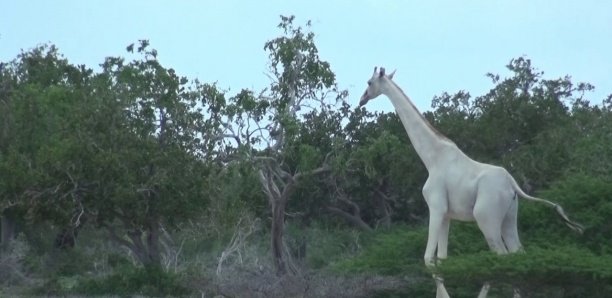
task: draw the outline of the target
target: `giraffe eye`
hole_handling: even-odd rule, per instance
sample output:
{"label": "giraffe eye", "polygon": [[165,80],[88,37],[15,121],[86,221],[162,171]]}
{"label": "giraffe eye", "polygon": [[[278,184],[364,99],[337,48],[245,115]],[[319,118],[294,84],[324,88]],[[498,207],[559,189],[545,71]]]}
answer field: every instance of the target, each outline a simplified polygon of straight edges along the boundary
{"label": "giraffe eye", "polygon": [[372,81],[369,81],[367,83],[369,87],[372,83],[370,82]]}

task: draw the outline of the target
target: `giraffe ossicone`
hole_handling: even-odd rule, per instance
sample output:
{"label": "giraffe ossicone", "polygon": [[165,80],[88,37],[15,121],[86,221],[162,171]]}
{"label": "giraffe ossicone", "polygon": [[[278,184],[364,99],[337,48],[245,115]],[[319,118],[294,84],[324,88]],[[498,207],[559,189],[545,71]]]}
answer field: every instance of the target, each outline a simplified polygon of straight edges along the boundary
{"label": "giraffe ossicone", "polygon": [[[404,127],[415,150],[427,169],[429,175],[422,191],[429,210],[428,239],[424,255],[425,264],[432,267],[435,263],[434,254],[440,259],[447,258],[448,237],[450,220],[475,221],[483,234],[491,250],[499,254],[513,253],[522,250],[517,227],[518,197],[547,204],[555,209],[568,227],[582,234],[583,226],[569,219],[559,204],[550,201],[530,196],[523,191],[507,170],[502,167],[481,163],[470,158],[457,147],[455,143],[436,130],[417,109],[410,99],[393,80],[394,71],[387,75],[383,66],[379,69],[375,67],[373,75],[368,81],[368,85],[359,102],[360,107],[382,94],[390,99]],[[439,277],[435,277],[437,288],[437,297],[449,297]],[[484,284],[479,297],[486,297],[490,285]]]}

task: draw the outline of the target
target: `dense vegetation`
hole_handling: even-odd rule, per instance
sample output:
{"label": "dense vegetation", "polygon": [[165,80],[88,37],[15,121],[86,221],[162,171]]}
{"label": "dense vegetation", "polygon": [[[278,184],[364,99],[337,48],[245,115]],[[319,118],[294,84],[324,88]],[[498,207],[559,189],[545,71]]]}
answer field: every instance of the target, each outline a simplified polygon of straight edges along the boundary
{"label": "dense vegetation", "polygon": [[[420,191],[427,175],[395,113],[371,113],[364,108],[354,109],[347,103],[348,93],[339,87],[330,64],[320,57],[308,22],[304,28],[293,24],[293,17],[281,17],[280,36],[263,44],[269,56],[270,88],[228,94],[213,84],[187,79],[161,63],[146,39],[127,46],[127,57],[106,57],[99,71],[70,63],[54,45],[37,46],[0,65],[0,186],[1,238],[0,271],[1,295],[115,295],[180,296],[184,295],[348,297],[361,296],[392,297],[434,297],[435,287],[422,261],[426,238],[427,210]],[[475,297],[483,281],[493,282],[493,292],[509,297],[515,285],[530,297],[611,297],[612,287],[612,96],[594,104],[587,98],[593,86],[563,78],[545,78],[525,56],[510,60],[506,79],[491,73],[492,89],[477,98],[464,91],[436,96],[426,118],[475,160],[506,166],[527,192],[558,202],[587,229],[581,236],[569,230],[548,207],[523,201],[519,213],[519,229],[526,253],[502,257],[489,253],[484,240],[474,223],[452,223],[448,260],[439,266],[452,297]]]}

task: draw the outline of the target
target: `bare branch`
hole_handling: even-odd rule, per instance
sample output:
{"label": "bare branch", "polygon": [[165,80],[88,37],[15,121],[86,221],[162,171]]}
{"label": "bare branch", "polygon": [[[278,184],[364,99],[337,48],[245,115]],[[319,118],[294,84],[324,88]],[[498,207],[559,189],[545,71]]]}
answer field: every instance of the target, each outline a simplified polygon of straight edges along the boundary
{"label": "bare branch", "polygon": [[128,247],[131,251],[135,251],[136,247],[129,241],[119,236],[116,232],[115,228],[110,225],[105,224],[101,225],[106,228],[108,230],[111,240],[112,240],[121,245]]}
{"label": "bare branch", "polygon": [[326,209],[330,212],[337,215],[341,216],[355,226],[367,231],[372,231],[372,229],[367,223],[362,220],[360,216],[357,216],[353,214],[348,213],[338,208],[330,206],[326,207]]}
{"label": "bare branch", "polygon": [[337,197],[337,199],[340,201],[350,206],[353,215],[359,215],[360,213],[360,207],[356,203],[349,199],[346,195],[342,194]]}
{"label": "bare branch", "polygon": [[219,258],[216,272],[217,276],[221,276],[222,266],[226,259],[233,254],[237,254],[239,263],[243,263],[242,255],[239,249],[244,249],[246,242],[246,240],[251,234],[259,229],[259,219],[251,220],[248,217],[248,222],[246,223],[246,227],[242,224],[245,217],[241,217],[236,225],[236,229],[234,233],[230,242]]}
{"label": "bare branch", "polygon": [[56,194],[59,190],[64,184],[65,183],[61,183],[57,185],[56,186],[47,188],[42,190],[43,191],[31,190],[25,190],[23,194],[28,197],[32,200],[36,200],[43,196],[47,194]]}
{"label": "bare branch", "polygon": [[388,196],[383,192],[379,189],[375,189],[375,193],[381,197],[385,201],[394,202],[392,203],[397,203],[396,197],[390,197]]}
{"label": "bare branch", "polygon": [[242,144],[242,143],[238,135],[234,134],[233,134],[222,133],[211,137],[211,141],[216,141],[222,139],[234,139],[240,147]]}
{"label": "bare branch", "polygon": [[260,169],[258,172],[259,179],[264,191],[268,197],[271,202],[279,200],[281,198],[281,194],[279,189],[278,188],[269,177],[265,174],[263,169]]}
{"label": "bare branch", "polygon": [[331,167],[327,166],[329,165],[325,165],[315,169],[305,172],[300,172],[296,173],[293,177],[293,180],[298,180],[305,176],[315,175],[331,171]]}
{"label": "bare branch", "polygon": [[73,216],[73,218],[72,222],[74,222],[74,226],[77,227],[79,227],[81,223],[81,218],[84,213],[84,208],[80,199],[78,201],[79,208],[79,212]]}
{"label": "bare branch", "polygon": [[263,132],[263,131],[267,131],[269,129],[266,127],[262,127],[257,124],[258,127],[254,130],[246,134],[247,138],[249,138],[253,135],[259,132],[261,137],[264,137]]}

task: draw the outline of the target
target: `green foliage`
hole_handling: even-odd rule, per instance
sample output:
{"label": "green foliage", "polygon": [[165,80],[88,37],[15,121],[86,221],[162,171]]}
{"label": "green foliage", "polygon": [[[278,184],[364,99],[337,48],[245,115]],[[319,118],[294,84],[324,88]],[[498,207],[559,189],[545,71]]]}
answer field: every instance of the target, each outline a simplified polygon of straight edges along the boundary
{"label": "green foliage", "polygon": [[173,273],[165,272],[160,268],[150,268],[146,269],[142,268],[127,267],[112,274],[112,275],[99,279],[92,279],[81,282],[74,292],[87,295],[118,295],[122,296],[131,295],[160,296],[181,296],[190,294],[190,291],[181,284],[179,276]]}
{"label": "green foliage", "polygon": [[[340,262],[338,268],[350,272],[362,272],[367,271],[393,275],[406,274],[420,274],[425,272],[423,256],[427,239],[428,230],[424,227],[415,227],[398,225],[387,231],[381,231],[368,235],[363,235],[364,248],[362,253],[354,258],[345,262]],[[453,258],[457,255],[472,254],[488,250],[487,246],[480,231],[474,223],[467,223],[453,222],[449,238],[449,258]]]}
{"label": "green foliage", "polygon": [[[424,283],[412,284],[409,286],[399,289],[393,289],[389,290],[377,291],[373,293],[371,297],[376,298],[392,298],[415,297],[435,297],[436,293],[435,287],[433,286],[433,282],[429,283]],[[459,297],[455,295],[457,293],[453,293],[453,297]]]}
{"label": "green foliage", "polygon": [[439,268],[447,282],[449,288],[466,284],[479,284],[489,280],[493,285],[510,285],[517,286],[527,293],[535,292],[540,295],[549,295],[560,290],[566,295],[572,297],[583,295],[591,297],[606,297],[612,294],[612,288],[610,284],[612,280],[612,257],[596,255],[585,249],[567,245],[548,249],[531,246],[523,253],[499,256],[487,251],[474,254],[457,256],[444,261]]}
{"label": "green foliage", "polygon": [[200,84],[186,89],[188,80],[177,75],[173,69],[164,68],[156,59],[156,51],[147,49],[148,41],[141,41],[137,51],[142,58],[126,63],[123,58],[107,58],[100,73],[94,74],[91,70],[69,64],[53,46],[43,46],[22,54],[2,74],[9,79],[10,97],[5,98],[8,116],[4,122],[2,138],[13,141],[0,144],[0,200],[1,206],[14,205],[25,211],[30,222],[50,221],[73,230],[80,229],[85,220],[107,228],[115,241],[131,249],[143,263],[159,263],[158,237],[161,224],[170,227],[204,211],[208,196],[207,185],[211,156],[208,151],[210,139],[197,137],[215,130],[211,119],[206,120],[198,104],[220,99],[212,89]]}
{"label": "green foliage", "polygon": [[[542,248],[532,244],[527,247],[524,253],[501,256],[491,253],[487,248],[484,240],[474,224],[460,224],[451,230],[450,249],[451,255],[437,269],[444,276],[447,287],[456,297],[465,297],[474,296],[485,281],[491,282],[496,291],[504,291],[505,295],[510,295],[512,286],[517,286],[527,293],[546,296],[560,291],[572,297],[579,294],[591,297],[605,297],[611,293],[612,287],[600,286],[612,282],[612,259],[607,255],[598,255],[587,249],[574,245],[558,243],[553,247]],[[363,237],[363,242],[367,243],[362,253],[351,259],[341,261],[334,265],[335,270],[347,273],[355,273],[364,272],[391,275],[409,276],[418,283],[397,292],[380,293],[381,297],[385,295],[414,295],[422,291],[429,292],[433,287],[433,282],[422,260],[422,256],[427,238],[426,228],[406,232],[407,227],[396,227],[392,230]]]}
{"label": "green foliage", "polygon": [[361,209],[361,218],[371,226],[377,226],[381,220],[396,220],[406,223],[419,223],[426,219],[427,211],[421,192],[422,185],[426,179],[427,173],[422,163],[410,144],[404,128],[396,114],[392,113],[373,115],[362,109],[358,109],[348,115],[349,122],[343,128],[345,141],[337,151],[334,169],[334,177],[336,181],[336,189],[347,194],[351,201],[357,204]]}
{"label": "green foliage", "polygon": [[494,163],[505,166],[522,181],[534,188],[540,189],[549,185],[572,164],[567,161],[575,150],[575,138],[566,138],[570,135],[583,133],[584,126],[579,129],[583,132],[575,131],[576,111],[581,110],[584,118],[584,113],[595,114],[596,110],[576,104],[572,108],[567,104],[584,102],[584,93],[593,89],[591,85],[583,83],[574,84],[569,76],[556,79],[545,79],[542,72],[534,68],[529,59],[522,57],[511,60],[507,67],[511,74],[508,78],[500,79],[499,75],[488,74],[495,85],[487,94],[473,98],[469,93],[461,91],[453,95],[446,93],[434,98],[432,105],[435,111],[427,114],[428,119],[470,156],[478,161]]}
{"label": "green foliage", "polygon": [[612,196],[611,177],[598,177],[579,173],[568,175],[555,183],[548,190],[541,192],[541,196],[561,204],[571,217],[586,227],[584,235],[578,235],[567,229],[554,211],[542,205],[529,202],[523,202],[519,214],[519,230],[523,232],[526,241],[533,242],[545,247],[553,247],[558,244],[571,242],[589,248],[595,253],[604,255],[610,253],[612,234],[612,228],[610,220],[612,216],[612,206],[609,200]]}
{"label": "green foliage", "polygon": [[253,214],[264,214],[267,206],[267,200],[261,190],[261,186],[255,170],[248,164],[235,162],[227,165],[223,170],[216,174],[214,180],[218,183],[210,183],[211,194],[212,198],[211,202],[208,206],[206,214],[210,219],[215,221],[220,230],[233,229],[235,223],[239,221],[240,217],[248,213]]}
{"label": "green foliage", "polygon": [[403,226],[386,231],[373,234],[362,241],[366,244],[362,253],[357,257],[337,263],[335,268],[343,272],[366,272],[393,275],[420,275],[424,273],[423,259],[422,255],[427,238],[427,230],[422,228],[410,231],[407,227]]}
{"label": "green foliage", "polygon": [[138,295],[157,297],[172,296],[183,296],[191,294],[191,291],[181,284],[180,277],[176,274],[165,272],[160,268],[151,268],[147,269],[128,266],[119,269],[110,275],[98,278],[94,277],[58,276],[48,279],[43,286],[34,289],[30,292],[35,295],[72,295],[76,294],[89,296],[112,295],[116,295],[124,297]]}
{"label": "green foliage", "polygon": [[300,227],[295,224],[289,224],[287,227],[287,240],[288,246],[292,249],[300,249],[299,245],[303,245],[305,261],[309,268],[318,269],[326,269],[331,265],[353,255],[360,250],[363,240],[364,235],[360,232],[352,229],[342,228],[335,225],[329,225],[318,221],[313,223],[308,227]]}
{"label": "green foliage", "polygon": [[81,273],[93,270],[92,262],[90,260],[91,256],[88,255],[80,249],[72,250],[60,250],[58,249],[50,253],[45,259],[44,270],[50,276],[70,276],[77,275]]}

